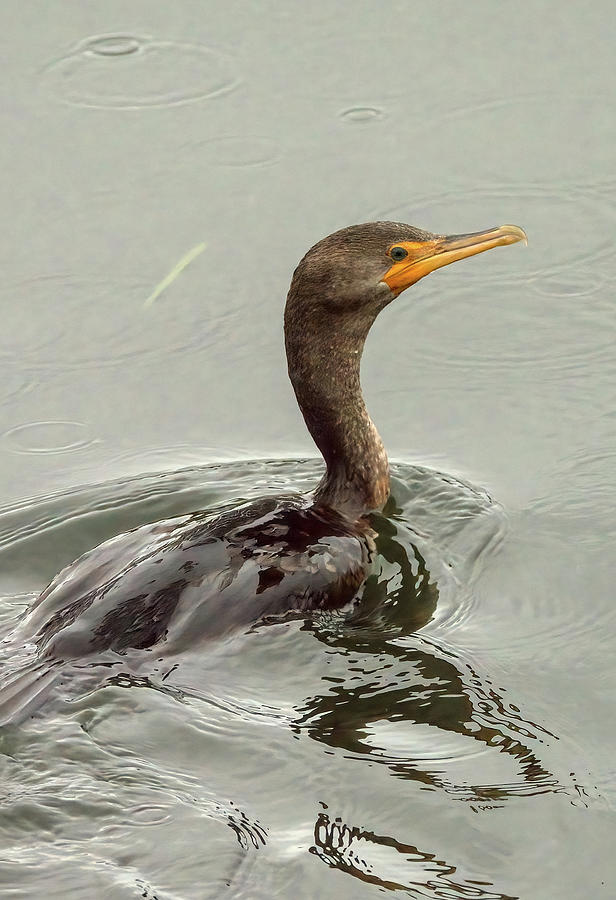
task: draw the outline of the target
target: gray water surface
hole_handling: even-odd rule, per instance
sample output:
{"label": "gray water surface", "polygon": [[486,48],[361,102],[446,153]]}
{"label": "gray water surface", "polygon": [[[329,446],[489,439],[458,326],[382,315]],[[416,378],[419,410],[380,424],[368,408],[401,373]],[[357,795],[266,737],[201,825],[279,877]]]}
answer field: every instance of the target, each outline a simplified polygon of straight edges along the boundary
{"label": "gray water surface", "polygon": [[446,268],[403,294],[378,320],[367,343],[362,372],[367,402],[395,464],[393,524],[405,534],[416,598],[408,603],[399,561],[383,562],[382,576],[397,599],[382,621],[348,625],[334,618],[262,627],[145,678],[119,668],[104,683],[73,691],[40,716],[0,734],[2,793],[0,880],[4,897],[199,898],[339,897],[548,898],[612,897],[615,891],[614,546],[616,527],[615,179],[612,8],[605,2],[566,9],[552,1],[512,7],[483,1],[457,6],[350,3],[124,3],[23,5],[9,1],[4,7],[4,77],[0,86],[0,175],[3,214],[0,357],[0,628],[4,636],[56,571],[97,542],[143,522],[264,493],[310,489],[320,470],[286,377],[281,331],[283,302],[293,268],[311,243],[339,227],[376,218],[398,219],[441,233],[468,232],[510,221],[525,228],[530,242]]}

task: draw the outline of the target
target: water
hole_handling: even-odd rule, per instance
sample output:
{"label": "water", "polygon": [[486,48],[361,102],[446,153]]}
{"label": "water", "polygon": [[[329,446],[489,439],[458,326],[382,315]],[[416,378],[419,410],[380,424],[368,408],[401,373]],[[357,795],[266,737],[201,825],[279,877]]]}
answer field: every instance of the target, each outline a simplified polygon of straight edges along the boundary
{"label": "water", "polygon": [[[387,216],[440,232],[468,232],[508,221],[524,226],[530,242],[444,269],[402,295],[377,321],[364,354],[363,379],[369,408],[398,467],[379,589],[388,593],[385,613],[347,624],[335,617],[264,627],[185,660],[175,671],[112,672],[105,685],[74,686],[41,717],[3,732],[0,742],[3,793],[1,882],[5,896],[149,898],[372,896],[568,898],[612,896],[615,882],[614,653],[613,544],[616,527],[616,415],[613,59],[607,2],[566,14],[552,1],[509,11],[483,1],[446,15],[436,7],[315,3],[304,9],[274,2],[233,7],[182,1],[168,8],[110,2],[75,10],[55,1],[42,13],[10,2],[1,101],[3,210],[0,360],[0,628],[6,633],[33,597],[62,566],[100,540],[143,522],[269,491],[308,490],[319,470],[286,378],[281,335],[282,304],[293,266],[315,239],[352,222]],[[206,248],[165,284],[174,267],[202,243]]]}

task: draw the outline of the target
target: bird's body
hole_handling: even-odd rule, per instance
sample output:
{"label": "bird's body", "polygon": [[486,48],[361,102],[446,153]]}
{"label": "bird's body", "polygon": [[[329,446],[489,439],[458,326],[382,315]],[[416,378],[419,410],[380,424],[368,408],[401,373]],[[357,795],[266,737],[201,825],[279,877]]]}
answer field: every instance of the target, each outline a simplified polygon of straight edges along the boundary
{"label": "bird's body", "polygon": [[43,654],[68,661],[109,650],[122,653],[130,649],[148,649],[162,642],[167,655],[263,620],[270,620],[290,612],[339,607],[350,602],[369,571],[374,545],[368,525],[362,531],[331,510],[316,508],[299,495],[264,498],[213,515],[200,512],[140,527],[103,543],[63,570],[41,594],[23,625],[22,638],[36,642]]}
{"label": "bird's body", "polygon": [[360,361],[365,339],[378,313],[409,286],[441,265],[526,237],[513,225],[469,235],[442,238],[399,223],[381,222],[349,227],[322,240],[306,254],[294,274],[285,309],[285,335],[289,373],[304,420],[326,462],[326,472],[312,496],[267,497],[217,513],[201,512],[140,527],[101,544],[63,570],[41,594],[10,637],[14,646],[35,648],[26,665],[8,666],[8,673],[0,674],[0,722],[17,719],[43,696],[53,670],[102,655],[154,650],[171,656],[197,644],[258,623],[290,614],[306,615],[316,609],[340,609],[358,598],[374,563],[375,546],[369,513],[382,509],[389,495],[389,466],[383,444],[363,402],[359,379]]}

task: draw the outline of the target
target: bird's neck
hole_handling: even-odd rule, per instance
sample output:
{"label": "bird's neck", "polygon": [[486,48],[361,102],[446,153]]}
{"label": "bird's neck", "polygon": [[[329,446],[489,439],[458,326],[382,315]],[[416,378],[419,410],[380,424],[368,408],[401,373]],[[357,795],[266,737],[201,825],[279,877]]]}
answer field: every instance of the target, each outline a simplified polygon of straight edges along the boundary
{"label": "bird's neck", "polygon": [[357,518],[370,511],[383,508],[389,494],[389,465],[383,443],[366,409],[360,385],[360,361],[370,322],[351,335],[323,328],[321,334],[318,325],[303,330],[286,327],[286,344],[290,378],[307,427],[326,462],[326,471],[315,492],[315,503],[331,507],[352,518]]}

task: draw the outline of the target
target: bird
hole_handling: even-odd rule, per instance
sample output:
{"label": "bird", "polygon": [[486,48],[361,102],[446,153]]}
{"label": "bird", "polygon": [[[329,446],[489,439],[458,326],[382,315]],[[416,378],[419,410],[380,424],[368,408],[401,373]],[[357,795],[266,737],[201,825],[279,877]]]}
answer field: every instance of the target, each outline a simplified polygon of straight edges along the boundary
{"label": "bird", "polygon": [[325,472],[311,494],[268,495],[217,511],[203,510],[144,525],[105,541],[63,569],[40,594],[3,645],[23,650],[0,678],[0,723],[25,714],[41,700],[60,669],[93,660],[151,651],[171,657],[244,628],[323,610],[342,610],[360,601],[361,590],[376,562],[376,536],[370,516],[384,508],[390,493],[389,462],[383,443],[364,403],[360,382],[360,363],[366,338],[378,314],[410,287],[437,269],[490,249],[526,240],[524,230],[511,224],[447,237],[401,223],[381,221],[348,226],[324,238],[310,248],[294,270],[284,312],[284,334],[289,377],[304,421],[325,462]]}

